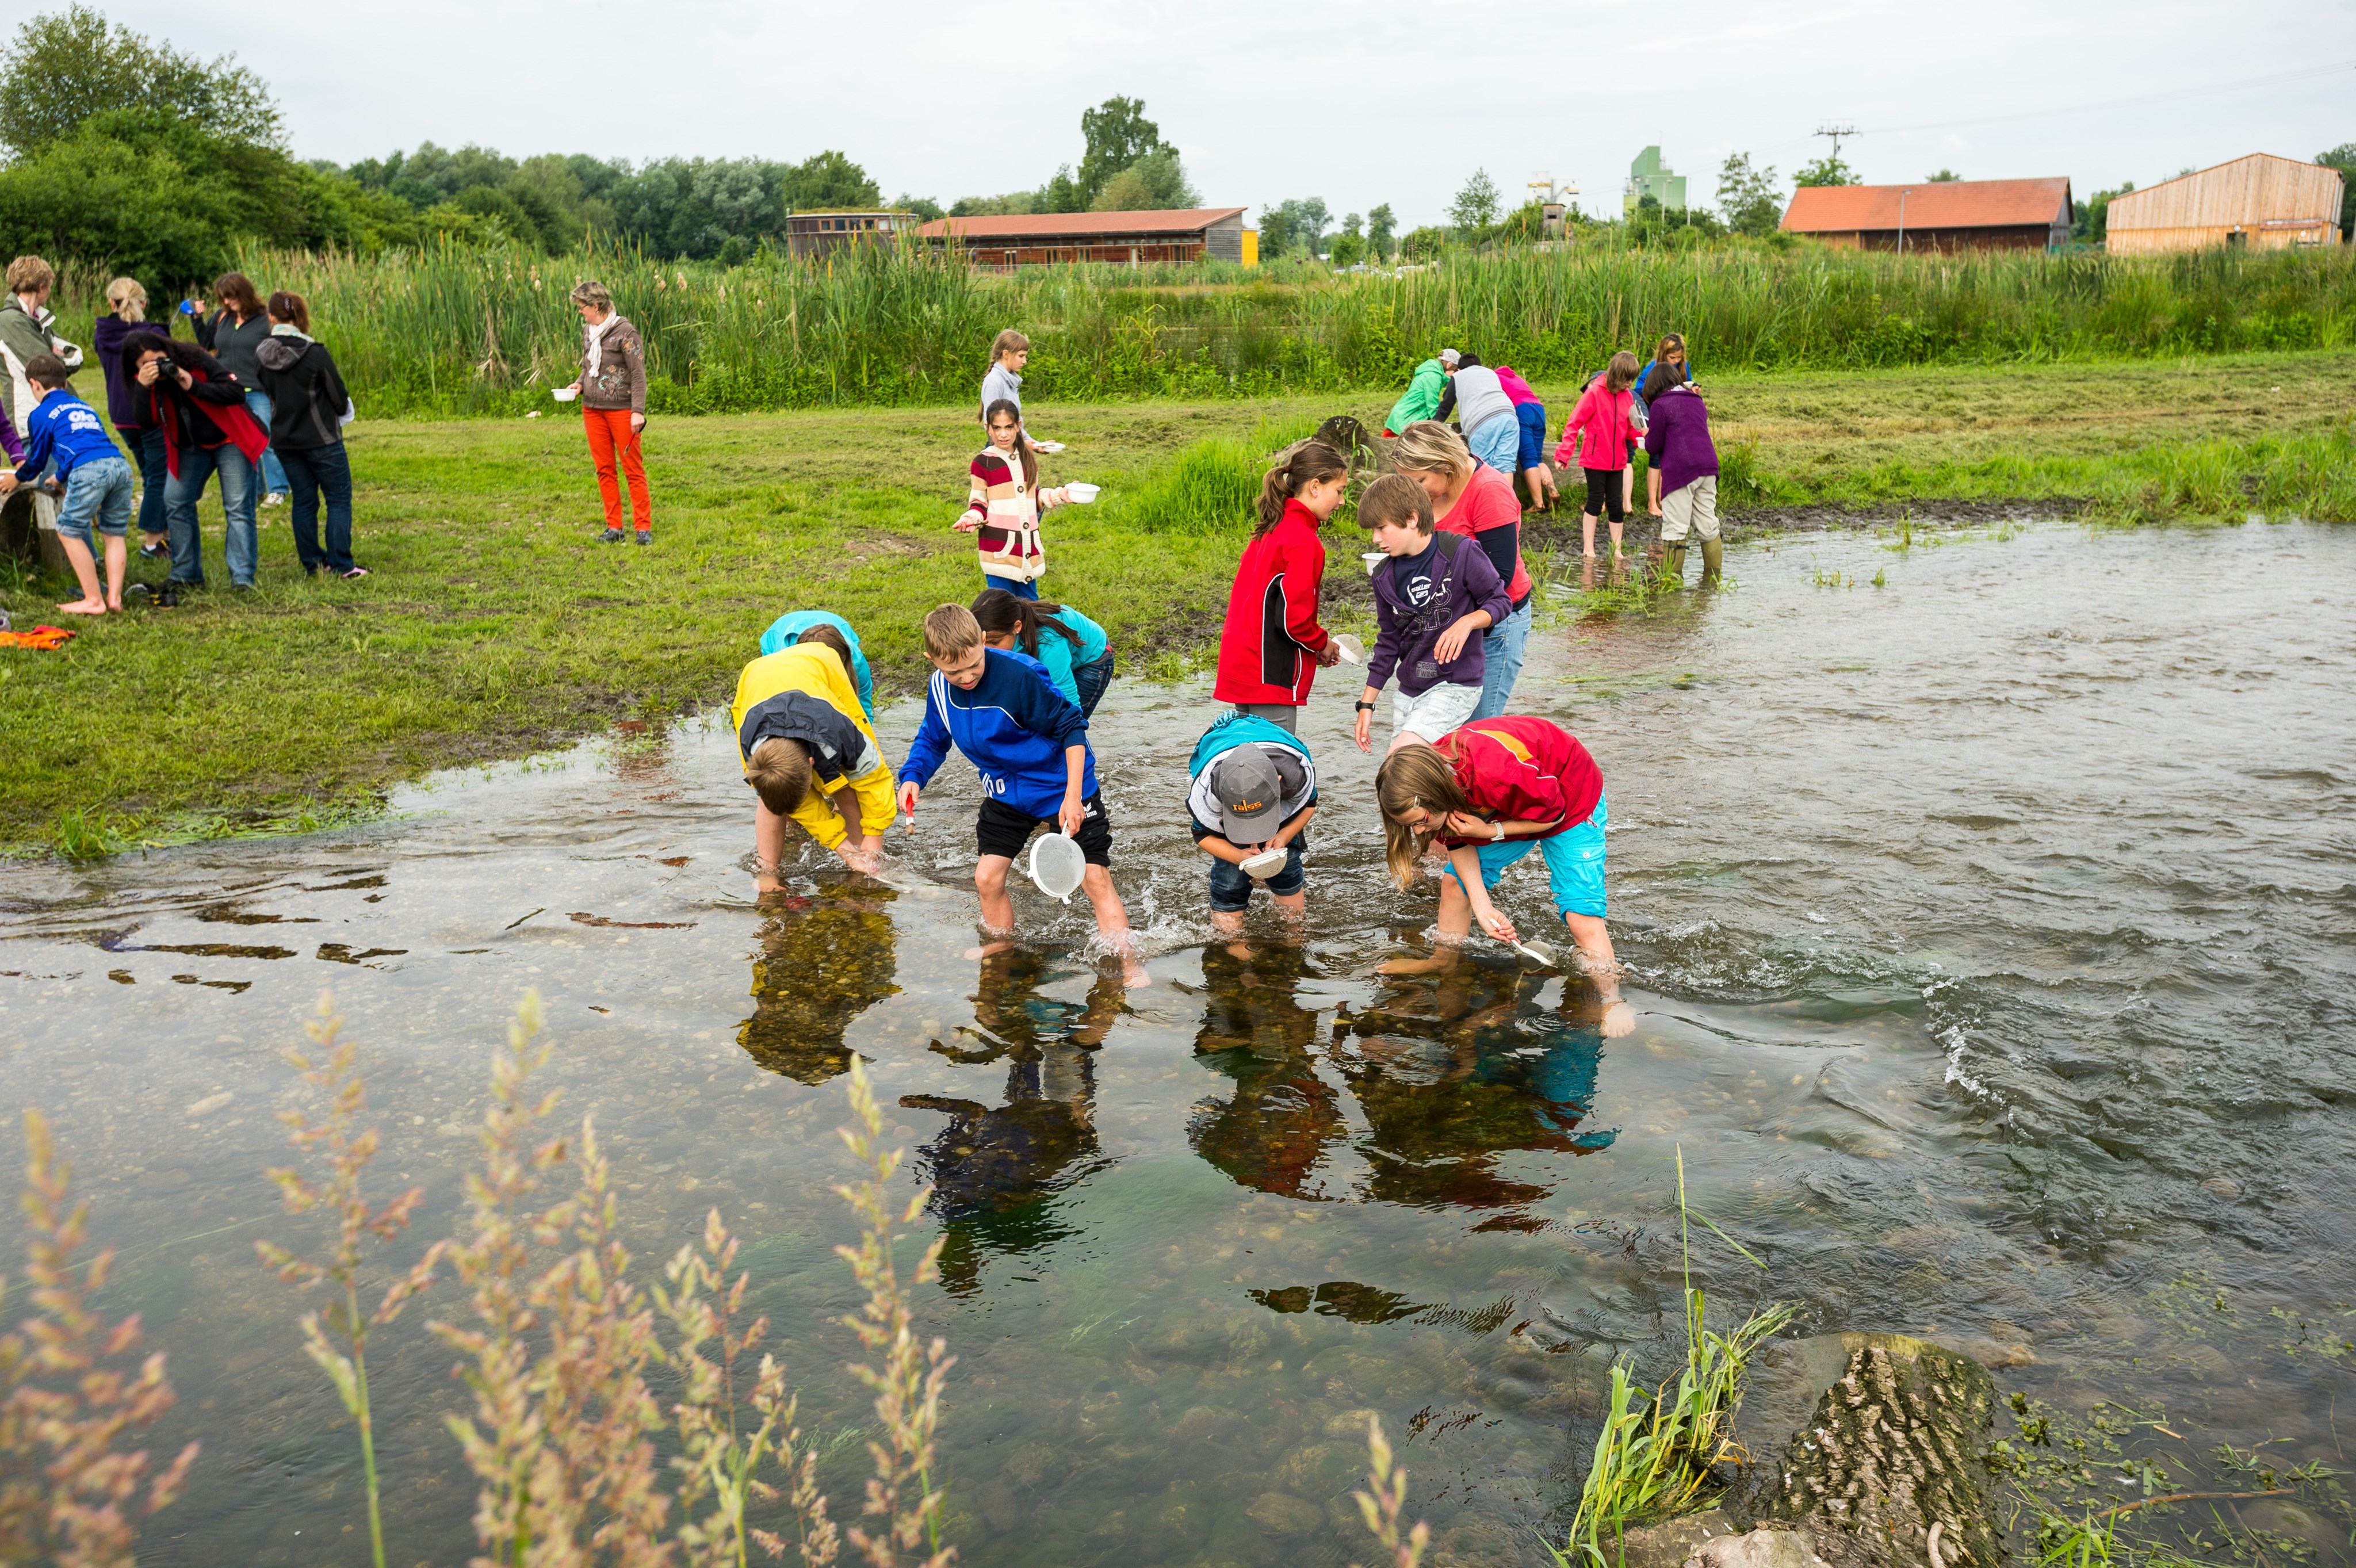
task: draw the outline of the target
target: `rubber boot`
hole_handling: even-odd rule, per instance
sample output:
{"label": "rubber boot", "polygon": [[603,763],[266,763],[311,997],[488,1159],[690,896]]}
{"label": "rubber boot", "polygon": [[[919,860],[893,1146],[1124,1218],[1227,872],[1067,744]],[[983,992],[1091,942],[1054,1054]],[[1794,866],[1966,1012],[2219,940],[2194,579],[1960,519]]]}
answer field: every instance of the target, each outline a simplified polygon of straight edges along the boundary
{"label": "rubber boot", "polygon": [[1701,545],[1703,563],[1703,583],[1708,584],[1719,581],[1722,574],[1722,541],[1717,537],[1702,540]]}
{"label": "rubber boot", "polygon": [[1665,546],[1664,559],[1664,572],[1665,576],[1682,585],[1687,546],[1681,542]]}

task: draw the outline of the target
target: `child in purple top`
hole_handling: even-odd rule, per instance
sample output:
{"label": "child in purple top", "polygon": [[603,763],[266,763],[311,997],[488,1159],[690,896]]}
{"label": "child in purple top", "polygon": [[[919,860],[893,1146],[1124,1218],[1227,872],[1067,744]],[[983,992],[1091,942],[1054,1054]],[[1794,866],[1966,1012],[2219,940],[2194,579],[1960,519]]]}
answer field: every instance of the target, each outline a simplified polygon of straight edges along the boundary
{"label": "child in purple top", "polygon": [[1415,737],[1432,743],[1472,718],[1480,703],[1487,670],[1484,631],[1513,614],[1505,585],[1485,552],[1462,535],[1434,531],[1430,499],[1420,484],[1400,473],[1373,480],[1358,503],[1358,520],[1387,559],[1376,564],[1373,576],[1379,631],[1367,660],[1366,684],[1355,709],[1355,737],[1362,751],[1369,752],[1372,714],[1380,692],[1396,671],[1398,689],[1394,700],[1392,749]]}
{"label": "child in purple top", "polygon": [[1719,578],[1722,566],[1722,547],[1716,505],[1719,461],[1709,432],[1706,403],[1692,383],[1679,380],[1680,368],[1660,363],[1654,368],[1644,389],[1651,417],[1644,440],[1649,456],[1648,510],[1661,520],[1660,537],[1665,549],[1664,570],[1681,580],[1688,533],[1700,539],[1706,585]]}

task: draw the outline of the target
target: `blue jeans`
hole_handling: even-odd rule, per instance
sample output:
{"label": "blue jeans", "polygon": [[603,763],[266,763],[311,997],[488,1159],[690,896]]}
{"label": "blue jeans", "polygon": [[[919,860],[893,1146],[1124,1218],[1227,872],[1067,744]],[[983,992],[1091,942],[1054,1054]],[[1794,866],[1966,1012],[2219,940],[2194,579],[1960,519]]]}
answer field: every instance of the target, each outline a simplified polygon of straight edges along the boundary
{"label": "blue jeans", "polygon": [[123,447],[136,465],[141,488],[137,521],[142,532],[159,536],[166,532],[166,491],[168,483],[167,451],[161,429],[151,427],[116,427]]}
{"label": "blue jeans", "polygon": [[1481,699],[1472,714],[1473,721],[1504,716],[1525,660],[1525,651],[1532,618],[1532,603],[1526,601],[1520,608],[1512,612],[1502,624],[1484,632],[1484,671]]}
{"label": "blue jeans", "polygon": [[[1225,913],[1241,912],[1248,908],[1255,883],[1237,865],[1214,858],[1209,870],[1209,903],[1214,911]],[[1263,884],[1272,895],[1288,896],[1302,892],[1306,879],[1303,847],[1300,834],[1287,844],[1287,859],[1281,870]]]}
{"label": "blue jeans", "polygon": [[208,480],[218,471],[225,519],[225,561],[233,584],[252,586],[258,558],[258,542],[252,507],[253,467],[235,446],[226,443],[214,448],[182,447],[179,472],[166,486],[166,517],[172,562],[170,580],[197,585],[205,582],[198,505]]}
{"label": "blue jeans", "polygon": [[[323,566],[339,575],[355,568],[351,550],[353,490],[347,449],[339,440],[321,447],[285,450],[281,456],[291,491],[291,530],[299,561],[306,575],[315,575]],[[327,536],[325,552],[321,551],[317,532],[317,513],[322,494],[327,503]]]}
{"label": "blue jeans", "polygon": [[58,520],[58,532],[62,539],[75,539],[95,553],[92,523],[95,519],[97,532],[118,539],[126,536],[132,513],[134,482],[130,466],[123,457],[112,456],[78,464],[68,477]]}
{"label": "blue jeans", "polygon": [[1021,599],[1035,601],[1040,597],[1035,580],[1016,580],[984,572],[986,587],[1001,589]]}
{"label": "blue jeans", "polygon": [[1465,440],[1472,456],[1511,480],[1518,472],[1515,465],[1520,445],[1520,425],[1516,417],[1509,412],[1493,415],[1475,429],[1465,434]]}
{"label": "blue jeans", "polygon": [[[278,454],[272,448],[265,448],[262,460],[262,488],[267,494],[281,494],[289,491],[289,478]],[[266,435],[271,428],[274,407],[272,398],[264,391],[248,390],[244,394],[247,410],[258,423]]]}
{"label": "blue jeans", "polygon": [[1091,662],[1076,666],[1072,672],[1084,720],[1090,719],[1116,671],[1114,653],[1108,649],[1103,656]]}
{"label": "blue jeans", "polygon": [[[1572,913],[1605,918],[1607,908],[1604,877],[1608,813],[1606,799],[1600,797],[1588,820],[1544,839],[1512,839],[1479,847],[1479,862],[1485,888],[1494,890],[1505,869],[1536,847],[1541,850],[1548,871],[1551,896],[1558,916]],[[1456,874],[1452,865],[1443,875],[1453,878]]]}

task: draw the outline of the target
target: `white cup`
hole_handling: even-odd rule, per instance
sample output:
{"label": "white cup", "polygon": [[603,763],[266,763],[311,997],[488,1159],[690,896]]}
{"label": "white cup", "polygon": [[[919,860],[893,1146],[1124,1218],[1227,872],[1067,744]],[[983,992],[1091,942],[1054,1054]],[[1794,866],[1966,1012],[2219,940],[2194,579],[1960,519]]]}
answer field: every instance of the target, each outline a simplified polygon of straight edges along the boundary
{"label": "white cup", "polygon": [[579,389],[568,386],[552,388],[552,395],[558,402],[570,403],[579,396]]}
{"label": "white cup", "polygon": [[1065,487],[1069,499],[1074,503],[1082,504],[1092,503],[1098,496],[1101,487],[1093,483],[1073,482]]}

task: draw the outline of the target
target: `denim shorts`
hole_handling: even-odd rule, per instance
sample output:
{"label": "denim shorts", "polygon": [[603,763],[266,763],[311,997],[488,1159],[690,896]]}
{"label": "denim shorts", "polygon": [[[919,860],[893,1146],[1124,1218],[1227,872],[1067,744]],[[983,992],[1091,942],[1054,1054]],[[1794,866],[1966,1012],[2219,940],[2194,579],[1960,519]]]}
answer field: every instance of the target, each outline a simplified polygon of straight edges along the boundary
{"label": "denim shorts", "polygon": [[[1256,883],[1237,866],[1224,860],[1213,859],[1209,874],[1209,902],[1214,912],[1238,913],[1248,908]],[[1300,834],[1288,843],[1285,865],[1263,884],[1271,894],[1286,897],[1302,892],[1306,880],[1304,846]]]}
{"label": "denim shorts", "polygon": [[1473,430],[1465,433],[1464,439],[1473,457],[1510,479],[1519,472],[1515,463],[1520,450],[1521,428],[1518,420],[1508,413],[1500,413],[1493,415]]}
{"label": "denim shorts", "polygon": [[[1536,847],[1542,851],[1547,866],[1551,894],[1558,915],[1578,914],[1602,919],[1606,914],[1604,870],[1606,854],[1605,832],[1608,819],[1606,800],[1601,796],[1589,818],[1583,822],[1547,838],[1510,840],[1480,847],[1479,854],[1484,888],[1494,889],[1505,869]],[[1445,875],[1455,875],[1452,865]]]}
{"label": "denim shorts", "polygon": [[118,455],[81,462],[70,471],[58,517],[58,531],[61,538],[73,538],[89,547],[93,547],[92,524],[95,520],[96,532],[115,538],[126,537],[133,515],[134,482],[130,464]]}

